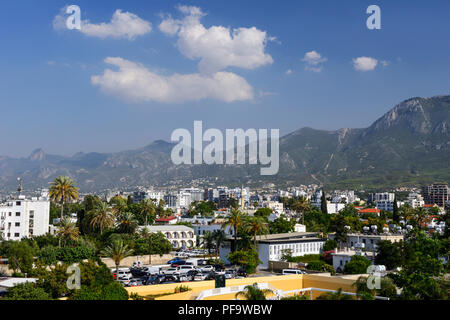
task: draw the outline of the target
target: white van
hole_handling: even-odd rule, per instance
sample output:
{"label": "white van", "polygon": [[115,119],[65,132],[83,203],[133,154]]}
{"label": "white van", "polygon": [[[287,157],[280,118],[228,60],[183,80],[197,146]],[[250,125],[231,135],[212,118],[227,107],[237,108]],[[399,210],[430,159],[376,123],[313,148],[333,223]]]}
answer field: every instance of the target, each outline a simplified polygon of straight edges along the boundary
{"label": "white van", "polygon": [[148,274],[152,275],[156,275],[161,273],[161,267],[146,267],[142,270]]}
{"label": "white van", "polygon": [[192,265],[182,265],[178,267],[177,266],[177,270],[179,274],[186,274],[188,271],[195,270],[195,267]]}
{"label": "white van", "polygon": [[305,274],[305,272],[301,270],[295,269],[283,269],[282,272],[283,275],[298,274]]}

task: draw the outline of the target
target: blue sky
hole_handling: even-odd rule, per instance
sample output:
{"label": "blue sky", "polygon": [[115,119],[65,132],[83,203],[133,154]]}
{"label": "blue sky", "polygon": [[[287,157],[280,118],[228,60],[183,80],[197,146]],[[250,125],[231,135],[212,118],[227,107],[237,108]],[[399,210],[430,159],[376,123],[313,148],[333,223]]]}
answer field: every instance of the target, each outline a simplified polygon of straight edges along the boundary
{"label": "blue sky", "polygon": [[[268,1],[107,1],[8,1],[2,1],[0,12],[0,105],[2,124],[0,128],[0,155],[27,156],[34,148],[42,147],[47,153],[71,155],[79,151],[115,152],[144,146],[157,139],[169,140],[173,130],[177,128],[192,129],[194,120],[202,120],[207,128],[279,128],[282,135],[304,126],[330,130],[346,127],[366,127],[402,100],[417,96],[432,96],[450,93],[450,39],[450,3],[446,1]],[[81,7],[82,31],[63,30],[53,23],[64,7],[72,4]],[[368,30],[366,26],[366,8],[373,4],[380,5],[382,30]],[[126,24],[123,29],[108,25],[98,28],[101,23],[109,24],[117,9],[121,9],[121,18],[128,18],[137,23],[132,30]],[[231,47],[221,47],[221,41],[214,39],[242,27],[243,45],[233,39]],[[200,26],[209,32],[214,25],[223,27],[199,40],[180,30],[191,28],[189,17],[194,29]],[[159,26],[164,20],[177,28],[172,32]],[[259,50],[247,44],[250,36]],[[122,82],[132,77],[131,83]],[[367,60],[353,60],[363,57]]]}

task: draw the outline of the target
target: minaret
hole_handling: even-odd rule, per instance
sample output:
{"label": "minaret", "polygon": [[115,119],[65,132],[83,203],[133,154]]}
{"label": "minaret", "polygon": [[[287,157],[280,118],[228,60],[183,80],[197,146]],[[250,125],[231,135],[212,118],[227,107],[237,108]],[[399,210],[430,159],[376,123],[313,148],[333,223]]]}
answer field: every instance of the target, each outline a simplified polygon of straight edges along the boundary
{"label": "minaret", "polygon": [[19,198],[21,196],[22,188],[22,180],[21,178],[17,178],[18,182],[18,187],[17,192],[18,190],[18,194]]}
{"label": "minaret", "polygon": [[241,210],[244,210],[245,202],[244,192],[243,185],[241,187]]}

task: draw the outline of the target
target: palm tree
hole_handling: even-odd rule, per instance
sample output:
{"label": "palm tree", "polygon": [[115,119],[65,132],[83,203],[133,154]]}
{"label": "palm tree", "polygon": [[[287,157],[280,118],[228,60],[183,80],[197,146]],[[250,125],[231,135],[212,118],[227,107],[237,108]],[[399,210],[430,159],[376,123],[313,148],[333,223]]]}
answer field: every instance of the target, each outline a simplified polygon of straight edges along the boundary
{"label": "palm tree", "polygon": [[203,246],[207,248],[206,249],[208,250],[209,257],[210,255],[210,250],[213,248],[214,240],[213,234],[209,231],[206,231],[203,236],[202,241]]}
{"label": "palm tree", "polygon": [[254,217],[249,218],[246,224],[245,228],[246,232],[253,234],[254,246],[255,250],[257,250],[257,243],[256,239],[257,235],[265,234],[269,233],[269,231],[266,223],[262,217],[258,216],[254,216]]}
{"label": "palm tree", "polygon": [[223,229],[218,229],[213,232],[213,237],[215,241],[216,245],[216,252],[217,256],[220,256],[220,245],[225,241],[227,237]]}
{"label": "palm tree", "polygon": [[114,218],[115,218],[112,210],[110,206],[105,202],[101,202],[100,204],[95,207],[92,211],[93,217],[91,221],[91,225],[95,227],[97,225],[100,229],[100,234],[103,234],[104,229],[108,227],[111,227],[114,223]]}
{"label": "palm tree", "polygon": [[123,241],[121,240],[115,240],[101,252],[101,254],[110,258],[113,260],[116,266],[116,273],[118,276],[120,262],[127,257],[132,255],[133,254],[133,250],[129,249],[127,245],[124,245]]}
{"label": "palm tree", "polygon": [[75,226],[77,225],[69,220],[71,219],[66,217],[62,220],[61,220],[57,234],[59,238],[59,245],[61,248],[61,240],[64,240],[64,245],[68,239],[69,240],[76,241],[79,237],[79,229]]}
{"label": "palm tree", "polygon": [[151,265],[151,261],[152,247],[152,233],[145,227],[141,229],[140,234],[141,237],[147,239],[149,242],[148,251],[149,249],[149,265]]}
{"label": "palm tree", "polygon": [[61,216],[60,218],[62,221],[63,217],[64,204],[78,199],[78,188],[74,187],[74,183],[69,177],[63,176],[59,176],[61,177],[56,178],[54,182],[52,182],[49,191],[49,195],[51,200],[55,202],[59,202],[61,205]]}
{"label": "palm tree", "polygon": [[154,203],[151,199],[146,199],[142,201],[140,205],[141,209],[140,212],[145,218],[145,224],[147,227],[148,223],[148,219],[149,217],[154,215],[156,211],[156,207]]}
{"label": "palm tree", "polygon": [[243,225],[243,215],[239,210],[235,209],[233,209],[227,219],[223,224],[222,227],[224,228],[228,226],[234,229],[234,247],[233,251],[237,250],[236,249],[237,239],[238,228]]}
{"label": "palm tree", "polygon": [[291,206],[291,207],[296,213],[300,213],[302,217],[302,224],[304,224],[304,216],[306,211],[310,210],[310,206],[309,201],[305,198],[307,197],[300,197],[295,200]]}
{"label": "palm tree", "polygon": [[266,300],[266,296],[270,294],[273,294],[273,291],[269,289],[259,289],[256,282],[252,285],[249,285],[245,287],[244,291],[239,291],[241,292],[236,293],[235,298],[243,297],[247,300]]}
{"label": "palm tree", "polygon": [[138,224],[137,221],[134,216],[133,213],[129,212],[125,212],[117,216],[116,221],[116,222],[119,232],[133,234],[136,230]]}

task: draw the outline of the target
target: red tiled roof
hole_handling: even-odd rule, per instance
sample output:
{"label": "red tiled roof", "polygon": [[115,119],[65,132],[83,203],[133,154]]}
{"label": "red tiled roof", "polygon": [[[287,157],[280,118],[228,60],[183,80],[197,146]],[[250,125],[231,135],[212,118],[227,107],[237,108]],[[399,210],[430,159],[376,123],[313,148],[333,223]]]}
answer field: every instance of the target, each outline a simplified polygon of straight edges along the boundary
{"label": "red tiled roof", "polygon": [[435,206],[435,204],[424,204],[425,209],[426,208],[430,208]]}
{"label": "red tiled roof", "polygon": [[374,208],[365,208],[367,209],[362,209],[357,212],[361,213],[380,213],[381,211],[381,210]]}
{"label": "red tiled roof", "polygon": [[171,216],[172,217],[160,218],[159,218],[154,221],[159,222],[168,222],[173,220],[176,219],[175,217]]}

